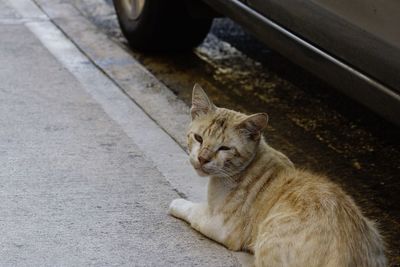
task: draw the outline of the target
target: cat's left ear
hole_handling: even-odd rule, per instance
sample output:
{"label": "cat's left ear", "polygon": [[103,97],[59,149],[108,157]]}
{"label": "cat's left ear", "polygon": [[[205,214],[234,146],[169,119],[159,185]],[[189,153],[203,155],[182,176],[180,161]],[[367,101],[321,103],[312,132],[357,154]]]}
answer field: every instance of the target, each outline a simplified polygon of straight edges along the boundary
{"label": "cat's left ear", "polygon": [[256,113],[258,114],[251,115],[238,124],[237,128],[241,130],[243,132],[249,137],[254,140],[256,140],[260,139],[262,132],[266,127],[268,122],[268,115],[265,113]]}
{"label": "cat's left ear", "polygon": [[208,97],[205,92],[200,85],[196,83],[194,86],[192,94],[192,99],[191,114],[192,120],[194,119],[201,114],[206,114],[215,110],[215,106]]}

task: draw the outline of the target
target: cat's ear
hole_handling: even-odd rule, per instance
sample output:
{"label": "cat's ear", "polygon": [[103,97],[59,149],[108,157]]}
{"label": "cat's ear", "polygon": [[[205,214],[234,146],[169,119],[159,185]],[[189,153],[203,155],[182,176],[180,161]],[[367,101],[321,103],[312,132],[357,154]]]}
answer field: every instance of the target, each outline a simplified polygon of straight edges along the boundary
{"label": "cat's ear", "polygon": [[215,110],[216,107],[214,105],[208,97],[200,85],[196,83],[194,86],[192,94],[192,99],[191,114],[192,120],[194,119],[201,114],[206,114]]}
{"label": "cat's ear", "polygon": [[246,118],[238,124],[237,128],[243,133],[247,136],[254,140],[256,140],[260,139],[262,131],[266,128],[268,121],[268,115],[265,113],[257,113]]}

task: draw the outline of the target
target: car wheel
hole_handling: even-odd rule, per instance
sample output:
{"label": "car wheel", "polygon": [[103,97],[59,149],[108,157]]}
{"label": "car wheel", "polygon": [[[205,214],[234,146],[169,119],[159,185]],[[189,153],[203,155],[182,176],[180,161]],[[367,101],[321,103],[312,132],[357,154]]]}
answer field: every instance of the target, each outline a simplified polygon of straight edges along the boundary
{"label": "car wheel", "polygon": [[195,18],[190,15],[183,0],[113,0],[119,23],[123,33],[132,48],[142,51],[148,52],[173,51],[188,49],[200,44],[208,32],[212,22],[212,18]]}

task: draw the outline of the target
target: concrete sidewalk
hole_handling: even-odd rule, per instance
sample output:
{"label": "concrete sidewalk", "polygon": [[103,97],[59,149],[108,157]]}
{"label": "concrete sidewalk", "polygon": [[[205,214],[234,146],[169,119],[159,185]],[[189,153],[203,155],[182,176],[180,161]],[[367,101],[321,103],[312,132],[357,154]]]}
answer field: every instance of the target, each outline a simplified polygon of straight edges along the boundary
{"label": "concrete sidewalk", "polygon": [[185,152],[163,131],[110,80],[93,65],[51,22],[30,0],[0,0],[0,214],[0,266],[240,266],[237,258],[229,251],[192,230],[186,224],[167,215],[167,208],[172,199],[179,197],[177,191],[195,199],[201,198],[200,189],[206,182],[196,178],[187,161]]}

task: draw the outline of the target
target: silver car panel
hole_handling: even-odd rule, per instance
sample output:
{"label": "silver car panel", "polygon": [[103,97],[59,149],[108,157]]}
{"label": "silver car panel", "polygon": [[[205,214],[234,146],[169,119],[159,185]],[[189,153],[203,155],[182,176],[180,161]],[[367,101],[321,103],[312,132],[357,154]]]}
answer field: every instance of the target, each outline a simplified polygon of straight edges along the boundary
{"label": "silver car panel", "polygon": [[[323,48],[307,40],[258,12],[243,2],[238,0],[202,0],[216,10],[238,22],[270,47],[294,62],[302,66],[322,79],[327,81],[342,92],[364,104],[394,123],[400,125],[400,94],[395,90],[379,80],[374,78],[350,64],[328,52]],[[356,54],[359,52],[355,48],[352,53]]]}
{"label": "silver car panel", "polygon": [[400,93],[400,1],[396,0],[287,0],[249,0],[248,4],[260,13],[300,36],[304,39],[362,72]]}

